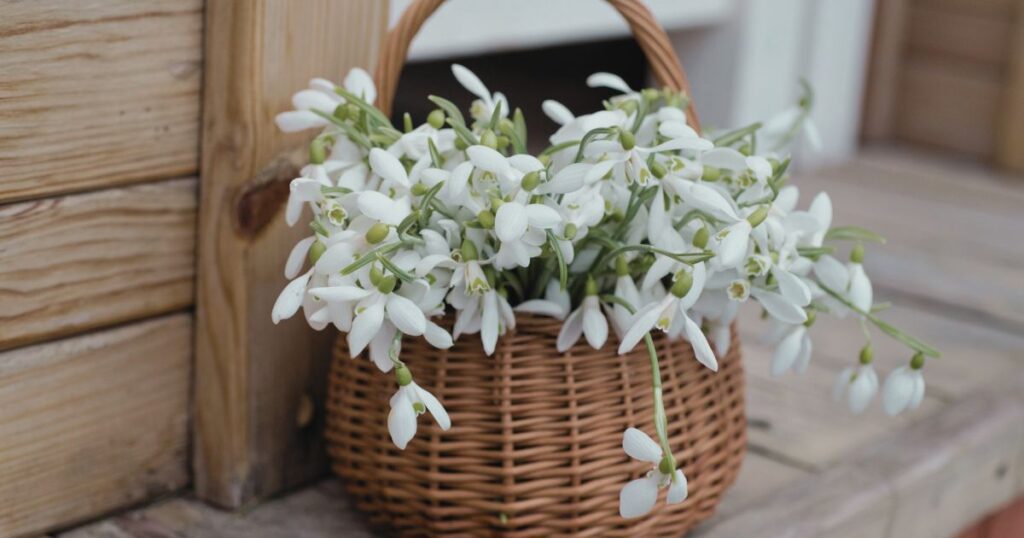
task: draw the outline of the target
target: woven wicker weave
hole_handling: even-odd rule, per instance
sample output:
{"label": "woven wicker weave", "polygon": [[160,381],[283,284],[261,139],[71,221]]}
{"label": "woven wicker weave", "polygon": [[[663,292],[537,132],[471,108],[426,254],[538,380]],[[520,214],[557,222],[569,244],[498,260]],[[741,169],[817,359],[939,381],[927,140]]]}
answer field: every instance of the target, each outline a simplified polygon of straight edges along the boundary
{"label": "woven wicker weave", "polygon": [[688,480],[690,496],[683,504],[669,506],[661,502],[649,516],[625,521],[618,514],[618,492],[627,481],[650,471],[650,465],[630,459],[622,450],[622,433],[629,425],[641,428],[653,437],[651,375],[644,346],[627,355],[616,355],[614,341],[597,351],[582,342],[563,355],[553,351],[561,322],[548,318],[519,315],[516,331],[502,337],[493,356],[485,356],[478,339],[462,338],[449,350],[436,350],[420,338],[406,343],[401,354],[421,386],[437,395],[451,415],[452,428],[444,433],[428,415],[420,417],[418,434],[403,452],[394,446],[387,431],[388,400],[395,390],[394,376],[382,375],[366,357],[350,360],[344,338],[337,339],[329,382],[327,437],[334,470],[342,477],[356,505],[375,522],[407,536],[457,535],[523,537],[571,536],[678,536],[710,515],[738,471],[745,447],[744,382],[739,346],[736,338],[715,374],[697,362],[688,343],[657,337],[671,446]]}
{"label": "woven wicker weave", "polygon": [[[651,370],[644,347],[619,357],[614,337],[599,351],[582,342],[562,355],[554,351],[561,321],[533,316],[518,316],[516,330],[500,338],[494,356],[486,356],[476,335],[462,338],[450,350],[437,350],[421,339],[407,340],[401,354],[421,386],[437,395],[452,417],[452,429],[443,433],[427,415],[419,419],[419,433],[403,452],[392,445],[387,428],[388,402],[396,387],[393,376],[382,375],[368,359],[351,360],[343,334],[337,341],[329,381],[326,434],[335,472],[342,477],[357,506],[374,522],[404,536],[492,536],[517,537],[580,536],[678,536],[712,514],[723,492],[736,478],[745,448],[744,380],[738,339],[734,333],[729,353],[719,358],[720,372],[713,373],[697,362],[688,343],[654,336],[660,359],[670,442],[689,483],[689,499],[678,505],[659,504],[649,516],[627,521],[618,516],[618,491],[627,481],[647,473],[649,464],[631,460],[621,449],[623,429],[633,425],[653,436]],[[658,81],[672,89],[688,91],[688,82],[667,36],[640,0],[607,0],[626,18]],[[379,107],[388,114],[408,47],[418,29],[444,0],[415,0],[386,37],[376,73]],[[691,124],[700,128],[692,105],[687,112]]]}

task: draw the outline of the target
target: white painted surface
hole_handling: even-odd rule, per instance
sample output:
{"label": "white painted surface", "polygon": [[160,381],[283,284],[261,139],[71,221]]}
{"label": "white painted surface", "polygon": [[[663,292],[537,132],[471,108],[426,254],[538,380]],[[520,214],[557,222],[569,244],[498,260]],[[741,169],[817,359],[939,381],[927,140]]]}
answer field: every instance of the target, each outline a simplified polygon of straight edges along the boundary
{"label": "white painted surface", "polygon": [[[620,37],[628,35],[628,27],[611,6],[600,0],[449,0],[430,18],[412,43],[409,57],[412,61],[445,58]],[[731,17],[736,0],[648,0],[648,5],[664,27],[670,30],[699,27],[721,23]],[[412,0],[391,0],[390,20],[392,25]]]}

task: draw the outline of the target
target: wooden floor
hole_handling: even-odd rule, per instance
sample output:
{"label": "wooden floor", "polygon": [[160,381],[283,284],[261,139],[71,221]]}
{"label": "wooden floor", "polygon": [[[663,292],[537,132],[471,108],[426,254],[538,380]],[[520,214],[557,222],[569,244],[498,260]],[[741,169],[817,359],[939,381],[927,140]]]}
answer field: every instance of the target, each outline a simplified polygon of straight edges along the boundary
{"label": "wooden floor", "polygon": [[[1003,177],[978,167],[925,154],[870,149],[853,162],[798,180],[805,202],[819,189],[827,189],[836,203],[835,224],[861,224],[886,235],[890,244],[869,249],[866,264],[876,284],[876,300],[896,303],[884,317],[943,350],[944,356],[926,365],[927,397],[919,411],[893,419],[884,418],[878,403],[864,416],[855,418],[830,401],[829,391],[837,371],[853,362],[862,338],[855,323],[824,320],[815,327],[815,356],[805,376],[773,379],[767,374],[771,350],[756,342],[762,328],[752,316],[743,323],[749,384],[750,449],[739,480],[726,497],[717,514],[693,533],[700,538],[770,537],[867,537],[932,538],[955,535],[1024,492],[1024,179]],[[60,534],[60,538],[193,537],[301,537],[374,536],[349,505],[337,480],[329,480],[243,513],[224,513],[185,497],[173,498]],[[876,356],[883,372],[909,358],[905,350],[880,336],[875,338]]]}

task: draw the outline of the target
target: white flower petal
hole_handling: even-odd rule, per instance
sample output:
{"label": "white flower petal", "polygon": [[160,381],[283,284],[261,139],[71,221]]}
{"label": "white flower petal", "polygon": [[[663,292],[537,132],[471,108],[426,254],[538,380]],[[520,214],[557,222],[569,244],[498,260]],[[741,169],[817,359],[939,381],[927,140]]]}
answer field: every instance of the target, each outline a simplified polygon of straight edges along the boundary
{"label": "white flower petal", "polygon": [[722,267],[729,268],[736,267],[745,260],[749,249],[749,240],[751,229],[751,225],[747,220],[743,219],[732,225],[727,228],[728,232],[719,244],[718,257]]}
{"label": "white flower petal", "polygon": [[347,285],[341,286],[319,287],[309,289],[309,294],[324,301],[331,303],[351,302],[360,300],[371,295],[373,291],[360,288],[356,286]]}
{"label": "white flower petal", "polygon": [[426,319],[422,311],[413,301],[400,295],[391,293],[388,298],[386,305],[386,311],[389,319],[400,331],[411,336],[418,336],[423,334],[426,329]]}
{"label": "white flower petal", "polygon": [[434,323],[428,320],[426,324],[426,329],[424,332],[424,336],[428,343],[439,349],[447,349],[453,346],[453,338],[445,329]]}
{"label": "white flower petal", "polygon": [[415,436],[417,428],[416,414],[413,408],[413,403],[406,397],[399,397],[397,402],[392,402],[392,407],[388,419],[388,429],[393,443],[400,449],[404,450],[411,439]]}
{"label": "white flower petal", "polygon": [[400,161],[395,156],[380,148],[374,148],[370,150],[369,159],[369,163],[373,172],[388,181],[405,187],[409,187],[410,183],[407,171]]}
{"label": "white flower petal", "polygon": [[800,306],[807,306],[811,301],[812,297],[811,290],[801,278],[787,271],[776,266],[772,268],[771,272],[778,282],[780,292],[786,299]]}
{"label": "white flower petal", "polygon": [[492,355],[495,349],[497,338],[499,334],[499,314],[497,304],[496,293],[492,290],[484,293],[481,320],[481,338],[484,349],[487,355]]}
{"label": "white flower petal", "polygon": [[574,192],[578,190],[583,186],[587,172],[594,166],[587,163],[572,163],[559,170],[555,175],[535,189],[535,192],[539,194],[564,194]]}
{"label": "white flower petal", "polygon": [[[588,343],[595,349],[601,349],[604,345],[607,339],[608,333],[608,323],[600,309],[600,306],[596,296],[590,296],[585,299],[585,304],[583,314],[582,329]],[[591,306],[587,307],[586,302],[592,300]]]}
{"label": "white flower petal", "polygon": [[765,181],[772,176],[772,167],[768,160],[760,156],[748,156],[745,160],[746,165],[754,174],[758,181]]}
{"label": "white flower petal", "polygon": [[766,291],[759,288],[752,288],[751,293],[761,304],[770,315],[781,322],[795,325],[804,323],[807,319],[807,315],[805,310],[776,293]]}
{"label": "white flower petal", "polygon": [[377,191],[365,191],[357,194],[357,205],[360,212],[368,217],[378,221],[388,221],[392,219],[396,210],[395,204],[393,200],[387,196]]}
{"label": "white flower petal", "polygon": [[561,353],[571,348],[579,339],[583,332],[583,308],[582,307],[573,311],[564,322],[557,338],[556,345],[557,351]]}
{"label": "white flower petal", "polygon": [[272,310],[272,320],[275,325],[282,320],[292,317],[302,305],[308,283],[312,274],[312,269],[309,272],[291,281],[282,291],[276,300]]}
{"label": "white flower petal", "polygon": [[343,83],[346,90],[355,95],[360,97],[368,103],[373,104],[376,100],[376,89],[372,77],[364,70],[358,67],[350,70]]}
{"label": "white flower petal", "polygon": [[706,211],[717,217],[724,217],[731,221],[737,221],[739,218],[734,208],[718,190],[702,183],[695,183],[690,186],[685,201],[696,208]]}
{"label": "white flower petal", "polygon": [[652,153],[658,153],[668,151],[673,151],[686,149],[701,150],[711,150],[714,146],[711,141],[698,137],[682,137],[672,139],[647,150]]}
{"label": "white flower petal", "polygon": [[311,246],[316,239],[316,236],[310,236],[299,241],[290,252],[285,265],[285,277],[290,280],[295,278],[301,270],[307,257],[308,252]]}
{"label": "white flower petal", "polygon": [[871,282],[861,264],[857,263],[851,263],[849,270],[850,277],[849,288],[849,296],[850,300],[856,307],[865,312],[870,312],[873,302],[873,291]]}
{"label": "white flower petal", "polygon": [[814,263],[814,270],[815,274],[822,284],[836,292],[841,293],[847,289],[849,281],[849,273],[845,266],[835,258],[829,255],[823,255]]}
{"label": "white flower petal", "polygon": [[925,382],[923,376],[919,370],[911,373],[914,384],[914,390],[908,405],[908,409],[915,409],[919,407],[925,394]]}
{"label": "white flower petal", "polygon": [[494,231],[499,240],[503,242],[511,241],[521,238],[526,232],[529,223],[526,209],[523,205],[516,202],[508,202],[503,204],[499,207],[495,217]]}
{"label": "white flower petal", "polygon": [[446,410],[437,398],[430,392],[420,387],[414,382],[410,384],[414,389],[419,399],[434,418],[442,430],[447,431],[451,426],[451,420]]}
{"label": "white flower petal", "polygon": [[352,327],[347,336],[351,356],[354,357],[364,350],[380,329],[383,323],[385,306],[383,301],[375,301],[356,316],[353,322]]}
{"label": "white flower petal", "polygon": [[701,161],[704,166],[713,166],[719,168],[723,168],[734,171],[741,171],[747,168],[746,157],[741,153],[731,148],[723,147],[719,147],[706,152],[701,155]]}
{"label": "white flower petal", "polygon": [[849,407],[854,414],[859,414],[865,411],[877,391],[877,379],[874,375],[873,369],[869,366],[861,368],[855,380],[850,385],[847,400]]}
{"label": "white flower petal", "polygon": [[642,431],[633,427],[625,429],[623,436],[623,450],[631,457],[637,460],[658,464],[663,456],[662,448],[652,438]]}
{"label": "white flower petal", "polygon": [[687,339],[691,344],[696,358],[702,364],[713,371],[718,371],[718,362],[700,326],[683,312],[685,334]]}
{"label": "white flower petal", "polygon": [[688,487],[687,480],[681,469],[676,469],[674,473],[674,477],[669,488],[666,500],[666,504],[677,504],[685,500],[688,495]]}
{"label": "white flower petal", "polygon": [[452,64],[451,69],[453,74],[459,83],[471,93],[485,101],[490,101],[492,98],[489,91],[479,78],[471,71],[467,68],[459,64]]}
{"label": "white flower petal", "polygon": [[658,475],[652,474],[651,476],[634,480],[626,484],[620,492],[620,515],[624,518],[636,518],[651,512],[657,500],[658,490]]}
{"label": "white flower petal", "polygon": [[525,212],[529,225],[536,228],[547,229],[553,228],[561,222],[561,217],[555,209],[542,204],[530,204],[525,207]]}
{"label": "white flower petal", "polygon": [[542,110],[549,118],[560,125],[564,125],[575,119],[574,116],[569,109],[559,102],[549,99],[542,102]]}
{"label": "white flower petal", "polygon": [[312,112],[304,110],[297,110],[284,112],[277,114],[275,118],[275,122],[280,130],[284,132],[296,132],[312,128],[324,127],[328,125],[328,121]]}
{"label": "white flower petal", "polygon": [[307,89],[300,91],[293,95],[292,100],[293,107],[297,110],[316,110],[328,114],[332,114],[340,101],[333,98],[325,92],[313,89]]}
{"label": "white flower petal", "polygon": [[634,93],[627,83],[619,76],[605,72],[599,72],[591,75],[587,78],[586,83],[591,88],[604,87],[616,90],[622,93],[627,94]]}
{"label": "white flower petal", "polygon": [[883,401],[883,406],[887,414],[891,416],[898,414],[906,409],[914,395],[915,385],[914,381],[909,375],[907,367],[901,367],[890,373],[886,380],[882,391]]}
{"label": "white flower petal", "polygon": [[500,153],[494,149],[481,145],[469,146],[466,151],[469,158],[472,163],[476,168],[499,175],[505,175],[509,173],[510,169],[510,165],[507,159]]}
{"label": "white flower petal", "polygon": [[771,374],[776,377],[781,375],[792,368],[801,350],[801,345],[805,331],[802,326],[789,331],[777,345],[774,351],[771,367]]}
{"label": "white flower petal", "polygon": [[641,309],[632,319],[630,325],[622,339],[618,351],[620,355],[628,352],[633,349],[644,336],[653,329],[656,324],[661,313],[662,307],[661,303],[653,303]]}
{"label": "white flower petal", "polygon": [[566,315],[564,307],[556,302],[542,299],[532,299],[519,304],[513,309],[517,312],[521,312],[551,317],[558,319],[564,319]]}

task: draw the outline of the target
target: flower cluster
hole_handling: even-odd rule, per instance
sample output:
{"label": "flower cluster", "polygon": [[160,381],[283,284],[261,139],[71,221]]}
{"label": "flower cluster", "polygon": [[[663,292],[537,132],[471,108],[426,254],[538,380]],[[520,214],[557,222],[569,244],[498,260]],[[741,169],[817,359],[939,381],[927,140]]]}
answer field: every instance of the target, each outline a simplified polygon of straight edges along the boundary
{"label": "flower cluster", "polygon": [[[524,116],[463,66],[453,65],[454,76],[476,98],[467,117],[451,101],[430,96],[437,107],[418,127],[407,114],[398,128],[374,106],[374,83],[363,70],[353,70],[341,86],[316,78],[293,98],[295,110],[278,115],[277,124],[285,131],[320,129],[309,148],[309,163],[291,184],[286,219],[291,226],[309,209],[313,234],[296,244],[285,266],[289,282],[272,310],[275,323],[302,310],[309,324],[318,330],[330,325],[345,333],[352,357],[365,352],[382,372],[394,370],[398,387],[387,423],[394,443],[403,450],[416,433],[417,416],[428,411],[444,430],[451,422],[441,402],[415,383],[411,369],[400,360],[403,337],[420,337],[441,350],[463,335],[478,334],[484,351],[492,353],[500,336],[515,328],[517,311],[564,319],[556,348],[562,352],[583,341],[601,349],[614,331],[619,354],[645,343],[654,375],[656,442],[636,428],[626,430],[623,445],[629,456],[654,464],[649,475],[622,488],[621,515],[637,517],[653,508],[660,488],[667,488],[669,504],[686,498],[686,480],[669,447],[658,370],[658,357],[649,334],[656,329],[691,343],[697,361],[713,371],[730,345],[729,327],[742,303],[758,303],[773,324],[773,374],[805,370],[813,352],[808,330],[819,313],[854,317],[866,331],[871,324],[918,351],[908,366],[894,371],[884,387],[885,409],[892,414],[919,405],[925,387],[920,374],[924,356],[938,353],[876,317],[871,283],[862,266],[864,242],[880,239],[863,228],[832,226],[832,202],[826,193],[817,194],[806,209],[798,209],[798,189],[786,184],[789,160],[780,152],[797,136],[815,137],[807,122],[811,93],[775,120],[709,136],[697,132],[686,117],[687,96],[667,89],[636,91],[615,75],[599,72],[586,82],[615,91],[600,111],[576,116],[560,103],[545,101],[544,110],[560,127],[540,154],[529,154]],[[863,411],[879,388],[869,342],[860,355],[860,365],[842,373],[835,391],[856,412]],[[837,240],[853,244],[848,264],[833,256]],[[451,333],[433,320],[446,315],[454,316]]]}

